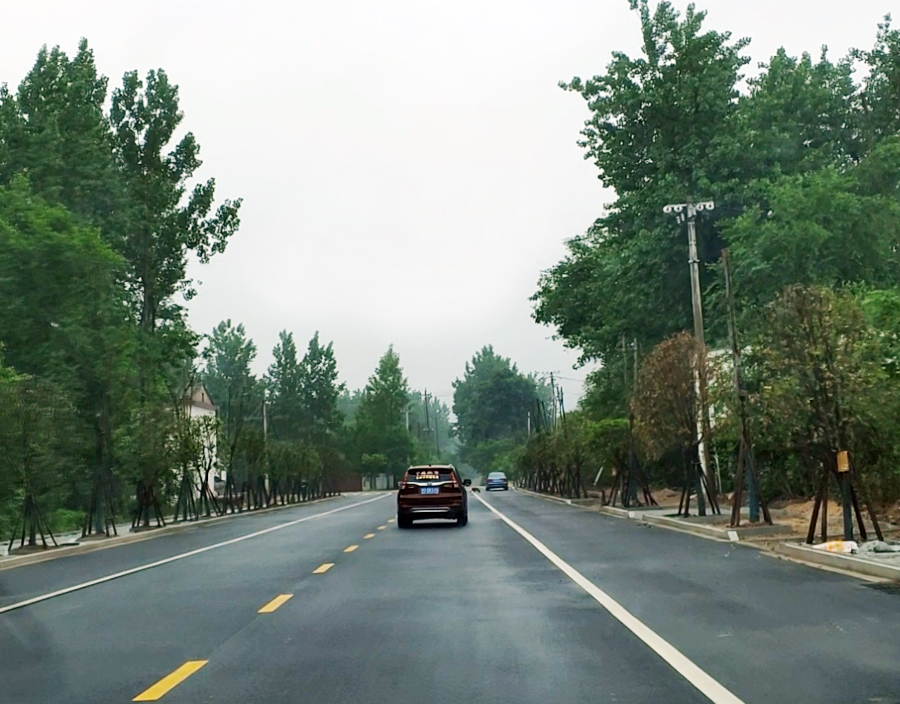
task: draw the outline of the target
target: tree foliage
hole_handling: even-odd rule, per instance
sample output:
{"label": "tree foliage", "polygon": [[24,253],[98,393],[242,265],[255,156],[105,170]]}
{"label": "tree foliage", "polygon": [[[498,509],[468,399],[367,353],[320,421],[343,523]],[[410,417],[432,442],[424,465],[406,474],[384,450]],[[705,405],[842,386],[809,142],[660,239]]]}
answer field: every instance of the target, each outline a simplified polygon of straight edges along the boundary
{"label": "tree foliage", "polygon": [[398,473],[406,469],[414,457],[413,440],[405,424],[405,417],[409,399],[409,388],[398,357],[391,346],[380,359],[374,374],[369,379],[356,415],[356,450],[362,464]]}
{"label": "tree foliage", "polygon": [[748,41],[704,28],[705,15],[690,5],[682,16],[668,2],[660,2],[653,11],[645,0],[633,3],[640,22],[642,50],[638,58],[615,52],[605,72],[586,80],[574,78],[562,87],[583,97],[590,113],[579,144],[596,165],[601,182],[615,191],[615,200],[585,234],[569,241],[567,257],[542,275],[534,299],[536,321],[553,326],[565,343],[611,371],[594,374],[588,395],[601,414],[620,414],[625,394],[616,373],[617,346],[623,335],[648,349],[690,325],[691,313],[685,230],[661,211],[666,204],[684,202],[689,197],[716,201],[714,217],[698,221],[701,279],[711,341],[716,345],[726,341],[721,281],[716,263],[723,245],[732,249],[734,285],[746,329],[761,321],[761,309],[791,284],[839,286],[854,282],[884,288],[897,280],[897,105],[896,59],[900,34],[884,21],[871,51],[854,51],[835,63],[828,55],[792,57],[781,48],[741,90]]}

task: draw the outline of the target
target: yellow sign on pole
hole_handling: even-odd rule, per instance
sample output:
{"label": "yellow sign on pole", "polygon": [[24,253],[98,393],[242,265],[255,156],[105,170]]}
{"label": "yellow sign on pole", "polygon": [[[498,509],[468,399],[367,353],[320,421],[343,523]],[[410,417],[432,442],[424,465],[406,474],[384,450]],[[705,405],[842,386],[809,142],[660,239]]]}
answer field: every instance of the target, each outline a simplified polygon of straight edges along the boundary
{"label": "yellow sign on pole", "polygon": [[848,453],[845,449],[844,451],[839,451],[837,455],[837,471],[840,473],[845,473],[850,471]]}

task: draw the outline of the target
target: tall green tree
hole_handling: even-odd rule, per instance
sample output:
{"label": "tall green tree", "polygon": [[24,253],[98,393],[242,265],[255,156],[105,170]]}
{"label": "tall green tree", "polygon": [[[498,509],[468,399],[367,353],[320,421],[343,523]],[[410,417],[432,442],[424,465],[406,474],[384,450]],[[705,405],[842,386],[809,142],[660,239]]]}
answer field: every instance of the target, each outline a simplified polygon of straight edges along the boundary
{"label": "tall green tree", "polygon": [[331,342],[324,346],[319,342],[319,336],[317,331],[309,343],[308,349],[300,363],[298,388],[303,432],[312,443],[317,446],[331,445],[343,422],[343,417],[338,407],[338,400],[346,386],[338,381],[337,363]]}
{"label": "tall green tree", "polygon": [[300,437],[303,420],[303,411],[301,399],[301,367],[297,355],[297,350],[292,333],[285,330],[279,334],[279,341],[273,349],[273,362],[269,368],[266,381],[269,396],[268,407],[269,428],[276,439],[283,440],[296,439]]}
{"label": "tall green tree", "polygon": [[123,206],[112,137],[104,108],[107,95],[108,79],[97,72],[94,55],[86,40],[81,39],[75,57],[71,59],[58,47],[41,49],[34,65],[13,96],[6,88],[0,89],[0,183],[8,185],[17,174],[27,174],[32,190],[51,203],[62,205],[83,221],[101,229],[105,238],[111,238],[117,225],[116,219]]}
{"label": "tall green tree", "polygon": [[522,435],[526,432],[528,413],[534,413],[537,390],[534,381],[522,374],[511,360],[496,354],[491,346],[485,346],[466,364],[464,377],[453,382],[454,390],[453,411],[456,416],[455,432],[466,448],[473,448],[483,441],[498,440]]}
{"label": "tall green tree", "polygon": [[79,224],[76,218],[61,207],[51,205],[29,193],[23,178],[17,178],[10,189],[0,188],[0,330],[9,361],[23,372],[39,376],[65,391],[81,424],[77,435],[82,445],[80,461],[67,464],[70,501],[87,500],[92,494],[85,474],[108,477],[113,467],[115,429],[128,412],[134,374],[131,363],[135,340],[133,323],[120,282],[121,260],[100,237],[97,230]]}
{"label": "tall green tree", "polygon": [[[586,80],[577,77],[561,86],[584,97],[590,111],[579,144],[598,168],[600,181],[617,194],[606,215],[597,220],[586,235],[571,241],[567,258],[542,276],[536,296],[535,320],[555,326],[569,345],[581,349],[586,357],[608,362],[622,336],[637,337],[646,348],[689,324],[691,311],[686,239],[663,209],[666,204],[684,202],[689,197],[718,197],[737,176],[733,159],[722,157],[736,152],[738,95],[737,84],[747,59],[742,53],[749,40],[733,41],[730,34],[703,29],[705,14],[689,5],[683,19],[669,2],[660,2],[652,13],[648,1],[632,2],[640,17],[643,55],[637,59],[616,51],[605,73]],[[720,245],[716,229],[702,228],[703,260],[716,260]]]}
{"label": "tall green tree", "polygon": [[900,131],[900,30],[892,28],[889,14],[879,26],[875,46],[869,51],[857,50],[851,53],[852,58],[863,61],[868,72],[861,92],[862,136],[867,146],[871,148],[883,139],[897,136]]}
{"label": "tall green tree", "polygon": [[224,468],[229,472],[234,472],[240,456],[239,449],[254,416],[259,416],[262,408],[262,387],[250,370],[257,353],[256,345],[247,336],[243,324],[233,325],[230,319],[219,323],[207,338],[207,345],[204,351],[205,368],[202,377],[205,387],[218,407],[222,433],[217,451]]}
{"label": "tall green tree", "polygon": [[186,277],[187,256],[194,255],[203,263],[224,250],[230,236],[238,229],[240,200],[223,202],[214,212],[215,182],[211,179],[188,188],[201,164],[199,146],[193,134],[188,132],[175,145],[171,143],[183,120],[177,86],[172,84],[163,70],[148,71],[145,82],[134,72],[125,73],[121,87],[113,91],[110,114],[120,172],[127,191],[127,229],[120,244],[136,294],[141,330],[152,335],[160,319],[171,317],[178,310],[172,298],[179,292],[189,297],[195,293]]}
{"label": "tall green tree", "polygon": [[[807,53],[796,59],[781,48],[748,83],[747,92],[737,95],[747,41],[703,29],[704,15],[690,4],[682,18],[667,1],[659,3],[653,12],[644,0],[632,3],[640,18],[643,45],[638,59],[616,51],[605,73],[586,80],[576,78],[562,86],[583,96],[590,112],[580,144],[598,167],[600,180],[615,191],[616,199],[584,235],[569,241],[567,257],[542,275],[534,298],[536,321],[553,326],[565,344],[582,352],[582,361],[599,360],[603,370],[592,375],[586,403],[601,417],[619,416],[628,396],[620,366],[620,339],[636,340],[645,350],[692,324],[685,230],[662,213],[663,206],[693,198],[715,200],[716,213],[698,222],[701,284],[707,315],[707,339],[717,346],[727,339],[721,281],[717,264],[722,247],[731,246],[738,306],[745,311],[744,326],[761,322],[758,311],[793,283],[834,286],[853,282],[883,288],[896,279],[897,137],[900,36],[886,19],[871,51],[855,51],[835,62],[823,51],[816,61]],[[854,78],[855,61],[869,70],[858,83]]]}
{"label": "tall green tree", "polygon": [[[405,424],[405,415],[409,399],[408,381],[403,374],[399,358],[391,346],[380,360],[374,374],[370,377],[356,416],[357,453],[360,458],[369,457],[372,465],[381,465],[388,471],[398,473],[404,470],[413,457],[413,442]],[[378,457],[379,461],[372,461],[372,457]]]}

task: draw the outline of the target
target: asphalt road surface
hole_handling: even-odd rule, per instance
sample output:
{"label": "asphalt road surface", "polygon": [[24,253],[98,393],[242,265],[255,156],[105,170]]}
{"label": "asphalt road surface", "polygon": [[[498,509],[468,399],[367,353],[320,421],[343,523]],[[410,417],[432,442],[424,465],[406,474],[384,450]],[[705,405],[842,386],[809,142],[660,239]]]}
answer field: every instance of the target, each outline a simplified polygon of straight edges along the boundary
{"label": "asphalt road surface", "polygon": [[854,578],[777,559],[753,549],[639,525],[510,491],[470,496],[470,523],[464,529],[434,521],[401,531],[393,521],[394,495],[359,495],[215,523],[142,542],[0,571],[0,702],[14,704],[153,701],[172,703],[460,704],[653,703],[892,704],[900,701],[900,592]]}

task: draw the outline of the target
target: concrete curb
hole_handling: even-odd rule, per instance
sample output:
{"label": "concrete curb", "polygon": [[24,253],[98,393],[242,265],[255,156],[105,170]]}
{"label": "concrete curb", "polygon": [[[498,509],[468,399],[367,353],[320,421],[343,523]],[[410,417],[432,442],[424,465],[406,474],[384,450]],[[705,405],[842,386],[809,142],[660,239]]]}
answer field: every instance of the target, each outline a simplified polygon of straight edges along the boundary
{"label": "concrete curb", "polygon": [[775,552],[805,562],[836,568],[847,571],[900,582],[900,566],[876,563],[853,556],[816,549],[802,543],[782,542],[775,545]]}
{"label": "concrete curb", "polygon": [[644,513],[639,510],[633,510],[609,506],[600,506],[594,509],[603,514],[622,519],[643,520]]}
{"label": "concrete curb", "polygon": [[205,526],[227,519],[262,514],[284,509],[310,505],[343,497],[344,494],[305,502],[282,505],[201,519],[197,521],[169,524],[164,527],[135,533],[130,533],[102,539],[95,539],[75,545],[65,545],[25,555],[17,555],[0,558],[0,572],[11,569],[66,557],[129,544]]}
{"label": "concrete curb", "polygon": [[552,501],[575,507],[589,509],[589,507],[581,507],[573,504],[571,499],[567,499],[537,492],[517,487],[513,487],[513,490],[527,495]]}
{"label": "concrete curb", "polygon": [[733,542],[752,537],[767,537],[793,534],[789,526],[776,525],[772,526],[748,526],[735,528],[710,526],[702,523],[697,523],[667,516],[654,515],[650,513],[645,513],[637,519],[649,524],[654,524],[681,530],[695,534]]}
{"label": "concrete curb", "polygon": [[581,506],[570,500],[518,488],[517,491],[533,496],[597,512],[617,518],[635,520],[646,524],[659,526],[708,538],[733,542],[750,537],[763,537],[792,534],[789,526],[754,526],[740,527],[735,529],[716,527],[672,517],[659,515],[659,509],[636,510],[607,506]]}
{"label": "concrete curb", "polygon": [[741,537],[774,537],[792,532],[788,526],[757,526],[734,529],[718,528],[700,523],[694,523],[639,510],[631,510],[609,506],[585,507],[573,504],[568,500],[518,488],[521,493],[587,510],[593,510],[611,517],[639,522],[718,541],[735,542],[758,549],[774,557],[780,556],[809,566],[838,572],[850,576],[886,579],[900,582],[900,566],[873,563],[856,557],[814,549],[804,544],[792,542],[777,542],[771,551],[763,545],[740,541]]}

